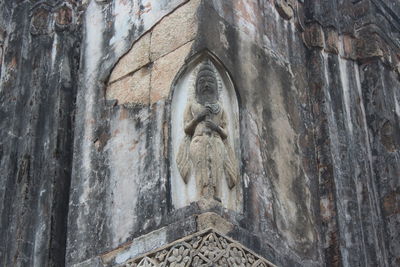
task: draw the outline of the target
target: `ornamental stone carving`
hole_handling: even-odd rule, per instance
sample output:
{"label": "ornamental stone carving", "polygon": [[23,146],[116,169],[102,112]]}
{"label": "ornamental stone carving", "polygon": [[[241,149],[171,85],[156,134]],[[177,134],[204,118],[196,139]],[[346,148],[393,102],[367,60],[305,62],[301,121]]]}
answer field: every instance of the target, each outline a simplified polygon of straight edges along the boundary
{"label": "ornamental stone carving", "polygon": [[[218,202],[229,209],[238,210],[240,198],[240,187],[238,153],[238,106],[236,96],[232,86],[230,90],[220,73],[210,59],[206,58],[200,61],[187,76],[189,81],[185,83],[178,83],[178,100],[174,99],[172,103],[172,135],[173,139],[172,163],[172,184],[173,196],[176,200],[178,208],[190,202],[201,200],[210,200]],[[186,203],[180,202],[184,196]],[[187,194],[182,196],[182,191]]]}
{"label": "ornamental stone carving", "polygon": [[215,72],[209,60],[206,60],[201,66],[198,72],[195,85],[195,98],[188,101],[184,114],[184,127],[185,137],[180,146],[176,159],[178,168],[183,180],[187,183],[191,171],[194,175],[199,198],[212,199],[220,201],[219,196],[220,187],[218,181],[225,178],[230,190],[236,185],[238,178],[238,170],[236,158],[227,139],[229,133],[227,130],[227,118],[225,112],[219,100],[218,84]]}
{"label": "ornamental stone carving", "polygon": [[198,266],[212,266],[263,267],[273,267],[273,264],[229,238],[222,235],[211,229],[209,229],[169,244],[164,248],[155,251],[128,261],[117,267],[162,267],[173,266],[177,267]]}

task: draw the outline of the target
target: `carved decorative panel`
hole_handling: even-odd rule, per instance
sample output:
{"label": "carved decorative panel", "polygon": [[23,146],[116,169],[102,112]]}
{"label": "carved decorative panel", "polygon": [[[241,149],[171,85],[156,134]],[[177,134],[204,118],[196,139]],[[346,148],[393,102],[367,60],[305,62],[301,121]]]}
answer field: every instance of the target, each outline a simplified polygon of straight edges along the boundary
{"label": "carved decorative panel", "polygon": [[171,188],[172,202],[175,208],[181,208],[201,199],[218,201],[223,206],[229,209],[239,211],[241,210],[242,197],[240,173],[239,107],[235,89],[228,73],[216,58],[208,53],[192,60],[180,74],[175,84],[171,105],[171,149],[170,153],[171,173]]}
{"label": "carved decorative panel", "polygon": [[229,238],[210,229],[209,229],[174,242],[155,251],[128,261],[117,267],[161,267],[174,266],[178,267],[195,266],[226,266],[261,267],[271,267],[276,266],[238,243]]}

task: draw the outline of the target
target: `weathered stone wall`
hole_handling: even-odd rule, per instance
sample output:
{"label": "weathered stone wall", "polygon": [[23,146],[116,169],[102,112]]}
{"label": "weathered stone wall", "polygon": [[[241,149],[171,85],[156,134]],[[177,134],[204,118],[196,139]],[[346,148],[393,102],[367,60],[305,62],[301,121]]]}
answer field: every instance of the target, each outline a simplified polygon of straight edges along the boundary
{"label": "weathered stone wall", "polygon": [[[91,2],[85,15],[88,20],[84,29],[87,39],[83,54],[90,54],[90,64],[83,62],[81,67],[93,69],[94,73],[83,73],[83,77],[88,77],[82,88],[82,97],[78,96],[77,125],[75,151],[73,183],[71,192],[69,249],[67,255],[72,265],[116,247],[139,235],[159,228],[170,223],[169,214],[174,208],[170,200],[167,154],[170,100],[173,81],[179,71],[192,57],[207,49],[223,63],[233,79],[240,101],[242,156],[241,184],[244,188],[244,213],[240,223],[244,230],[255,233],[262,233],[260,249],[268,244],[279,248],[267,256],[282,264],[297,262],[317,263],[321,255],[317,248],[317,234],[310,185],[314,173],[306,173],[315,162],[306,158],[313,155],[308,145],[299,150],[298,143],[301,138],[312,142],[312,135],[307,134],[307,123],[312,114],[301,111],[301,101],[306,101],[306,87],[306,73],[302,65],[305,60],[305,48],[294,24],[281,19],[273,5],[241,2],[234,4],[227,2],[192,1],[179,7],[163,18],[151,29],[143,34],[145,29],[131,35],[131,40],[121,39],[115,46],[134,43],[131,49],[120,59],[121,53],[113,56],[112,47],[106,45],[99,51],[97,65],[92,65],[94,60],[93,47],[98,47],[98,43],[109,44],[115,35],[111,33],[95,40],[89,38],[91,27],[96,27],[93,32],[105,32],[114,27],[103,17],[105,28],[91,24],[94,19],[123,4],[118,1],[106,4]],[[289,38],[283,38],[263,31],[280,32],[283,28],[288,28]],[[188,208],[183,210],[183,216],[187,217],[199,211]],[[121,9],[129,10],[129,4],[125,4]],[[99,83],[92,85],[94,81],[103,81],[106,85]],[[294,80],[295,75],[299,77],[300,82]],[[138,42],[133,38],[137,33]]]}
{"label": "weathered stone wall", "polygon": [[[364,1],[339,3],[321,1],[317,4],[309,3],[308,13],[310,37],[308,44],[311,47],[309,65],[311,97],[314,107],[314,117],[316,125],[316,139],[320,178],[320,201],[326,261],[337,265],[354,266],[394,266],[398,264],[398,235],[399,217],[393,197],[397,194],[399,183],[398,141],[399,125],[398,103],[399,99],[398,53],[399,45],[399,17],[392,12],[398,8],[398,4],[391,1]],[[332,14],[332,10],[338,10],[337,14]]]}
{"label": "weathered stone wall", "polygon": [[0,93],[0,238],[0,266],[64,266],[69,189],[72,165],[72,144],[73,140],[75,100],[78,84],[80,32],[79,9],[75,1],[47,1],[43,4],[36,1],[1,1],[0,6],[0,62],[1,70]]}
{"label": "weathered stone wall", "polygon": [[[158,92],[150,89],[152,84],[166,85],[158,79],[172,80],[170,72],[157,73],[157,69],[163,69],[165,58],[172,57],[179,62],[179,52],[170,39],[167,43],[172,45],[162,51],[153,49],[151,43],[158,44],[162,35],[155,32],[164,25],[159,21],[185,2],[184,1],[116,1],[101,3],[92,0],[86,8],[84,20],[84,32],[82,52],[81,87],[77,97],[77,110],[75,134],[80,137],[75,139],[73,178],[72,179],[69,222],[69,238],[67,254],[67,261],[71,264],[77,263],[113,248],[117,247],[142,231],[147,231],[159,225],[167,210],[166,183],[167,179],[162,136],[163,127],[163,103],[150,105],[150,101],[154,104],[160,96],[164,95],[161,86]],[[111,69],[129,48],[135,43],[132,54],[127,54],[120,60],[125,66],[118,65],[110,77]],[[195,12],[187,5],[183,5],[187,12]],[[134,62],[136,50],[141,59]],[[185,50],[185,42],[178,46]],[[147,32],[153,28],[151,36]]]}
{"label": "weathered stone wall", "polygon": [[[0,165],[1,228],[0,265],[63,266],[65,254],[67,266],[112,266],[204,229],[210,225],[278,266],[395,266],[399,264],[400,194],[399,130],[400,102],[400,33],[399,3],[388,0],[334,1],[317,0],[234,1],[222,0],[170,0],[110,1],[90,0],[77,5],[67,0],[63,9],[63,1],[47,1],[49,5],[35,5],[29,1],[7,1],[0,4],[1,18],[1,117]],[[232,80],[239,101],[240,185],[243,195],[243,211],[233,211],[199,202],[177,210],[172,200],[171,189],[171,107],[175,86],[194,58],[209,55],[217,59]]]}

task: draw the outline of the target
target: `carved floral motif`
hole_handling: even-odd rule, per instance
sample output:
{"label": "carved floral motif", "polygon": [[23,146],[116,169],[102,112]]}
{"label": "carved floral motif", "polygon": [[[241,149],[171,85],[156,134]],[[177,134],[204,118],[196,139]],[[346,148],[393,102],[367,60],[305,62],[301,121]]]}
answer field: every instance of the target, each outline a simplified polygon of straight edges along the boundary
{"label": "carved floral motif", "polygon": [[238,243],[210,229],[204,232],[199,233],[179,241],[174,242],[167,247],[137,258],[131,260],[118,267],[164,267],[213,266],[219,266],[228,267],[232,266],[243,267],[271,267],[276,266],[243,247]]}

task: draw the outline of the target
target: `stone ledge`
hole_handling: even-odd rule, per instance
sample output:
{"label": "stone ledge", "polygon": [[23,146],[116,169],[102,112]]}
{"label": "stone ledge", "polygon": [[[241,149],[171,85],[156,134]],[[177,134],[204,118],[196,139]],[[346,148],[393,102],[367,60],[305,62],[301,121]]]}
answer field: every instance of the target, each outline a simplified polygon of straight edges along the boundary
{"label": "stone ledge", "polygon": [[[151,232],[145,233],[124,244],[119,247],[81,263],[73,266],[80,267],[94,266],[103,267],[126,266],[137,266],[135,265],[127,265],[137,260],[141,260],[145,257],[151,255],[155,256],[158,252],[168,249],[171,249],[179,243],[195,237],[204,237],[201,235],[212,232],[218,234],[218,236],[227,240],[226,243],[236,243],[235,247],[239,246],[244,251],[253,255],[258,259],[262,259],[261,256],[256,255],[253,251],[260,253],[267,257],[271,257],[275,259],[274,253],[271,254],[269,245],[263,244],[268,247],[261,247],[258,238],[239,226],[232,214],[227,210],[221,207],[218,202],[213,203],[209,201],[205,203],[195,202],[188,212],[186,209],[175,210],[174,217],[180,217],[181,221],[170,222],[165,226]],[[266,261],[269,265],[248,265],[251,266],[275,266]],[[231,252],[229,251],[221,252],[221,257]],[[252,251],[244,247],[244,245],[249,246]],[[254,242],[259,245],[252,247]],[[231,238],[239,240],[234,242]],[[195,265],[184,265],[187,266],[197,266]],[[154,266],[164,266],[159,264]],[[262,262],[266,262],[263,258]],[[237,243],[238,241],[242,244]]]}
{"label": "stone ledge", "polygon": [[[178,210],[175,216],[183,218],[182,220],[175,222],[171,222],[167,225],[163,227],[148,233],[146,233],[119,247],[105,254],[101,255],[102,261],[104,265],[99,266],[113,266],[118,265],[128,260],[139,256],[150,251],[155,250],[179,239],[185,238],[196,233],[196,232],[211,228],[222,234],[227,234],[234,229],[234,224],[225,219],[221,216],[224,212],[217,210],[215,211],[219,213],[222,212],[221,215],[208,211],[211,209],[215,209],[220,206],[215,203],[211,203],[209,209],[205,209],[204,207],[198,207],[199,211],[201,213],[193,214],[188,217],[183,214]],[[199,206],[199,203],[193,203],[197,206]]]}
{"label": "stone ledge", "polygon": [[146,233],[119,247],[111,251],[100,256],[103,264],[99,266],[105,266],[109,267],[113,266],[117,266],[133,258],[135,258],[150,251],[154,250],[178,239],[184,238],[185,236],[193,234],[197,231],[196,220],[195,216],[185,217],[183,220],[168,225],[148,233]]}

